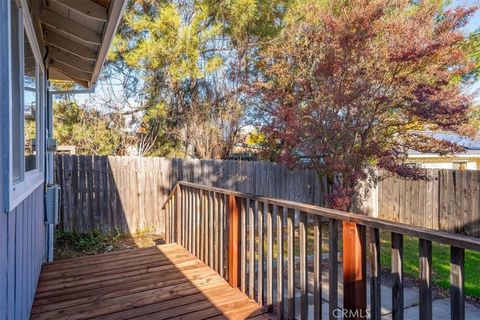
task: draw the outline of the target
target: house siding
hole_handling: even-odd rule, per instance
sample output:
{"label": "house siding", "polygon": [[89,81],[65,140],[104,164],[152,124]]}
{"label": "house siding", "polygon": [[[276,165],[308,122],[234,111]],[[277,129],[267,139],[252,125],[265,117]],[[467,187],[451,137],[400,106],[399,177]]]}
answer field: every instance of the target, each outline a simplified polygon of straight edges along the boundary
{"label": "house siding", "polygon": [[0,254],[2,258],[0,262],[0,269],[2,273],[0,279],[0,286],[3,290],[0,296],[0,319],[28,319],[35,294],[36,287],[42,264],[45,260],[46,236],[46,228],[44,222],[43,186],[40,186],[9,214],[1,214],[0,219]]}

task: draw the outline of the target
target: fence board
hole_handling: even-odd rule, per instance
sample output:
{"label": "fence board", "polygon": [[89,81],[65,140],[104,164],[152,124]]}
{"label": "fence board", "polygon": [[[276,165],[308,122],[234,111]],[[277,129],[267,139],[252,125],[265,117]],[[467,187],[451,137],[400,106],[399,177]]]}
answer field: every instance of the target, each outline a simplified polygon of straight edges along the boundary
{"label": "fence board", "polygon": [[428,170],[428,181],[414,181],[401,179],[397,177],[389,177],[379,181],[378,188],[378,217],[422,227],[477,237],[480,237],[480,194],[479,190],[480,186],[479,171],[441,170]]}
{"label": "fence board", "polygon": [[[148,229],[164,232],[164,213],[160,209],[178,179],[223,188],[229,188],[239,191],[311,204],[321,205],[324,201],[320,187],[322,182],[313,170],[290,170],[282,165],[261,161],[184,160],[180,159],[123,157],[101,157],[70,155],[56,157],[56,180],[62,187],[61,228],[67,231],[86,232],[93,230],[108,231],[116,229],[125,233]],[[424,227],[480,237],[480,186],[479,171],[462,172],[453,170],[428,170],[429,181],[412,181],[394,177],[388,177],[380,180],[378,184],[378,194],[377,209],[378,217]]]}

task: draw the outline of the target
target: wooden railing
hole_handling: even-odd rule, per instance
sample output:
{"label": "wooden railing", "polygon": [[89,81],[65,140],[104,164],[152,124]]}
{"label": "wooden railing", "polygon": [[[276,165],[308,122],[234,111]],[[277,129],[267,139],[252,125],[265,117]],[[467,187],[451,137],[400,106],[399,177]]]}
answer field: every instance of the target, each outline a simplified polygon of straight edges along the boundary
{"label": "wooden railing", "polygon": [[[279,319],[293,319],[297,313],[302,320],[308,318],[308,298],[309,276],[313,279],[313,319],[321,319],[322,311],[321,287],[322,263],[322,223],[328,224],[329,319],[337,319],[340,314],[349,319],[364,319],[369,313],[372,319],[381,319],[380,240],[380,230],[391,232],[392,286],[392,319],[403,319],[404,304],[403,281],[403,235],[419,238],[419,319],[432,319],[432,241],[451,246],[451,319],[464,319],[464,249],[480,251],[480,240],[472,238],[330,209],[288,201],[264,197],[179,181],[163,206],[166,218],[166,241],[179,243],[223,276],[233,287],[237,287],[248,296],[276,313]],[[338,239],[340,222],[342,226],[343,262],[343,307],[338,304]],[[366,265],[367,255],[370,261],[370,307],[367,311],[367,272]],[[300,310],[295,311],[295,300],[297,288],[300,296]],[[309,255],[313,255],[313,265],[306,262]],[[367,244],[367,230],[369,235]]]}

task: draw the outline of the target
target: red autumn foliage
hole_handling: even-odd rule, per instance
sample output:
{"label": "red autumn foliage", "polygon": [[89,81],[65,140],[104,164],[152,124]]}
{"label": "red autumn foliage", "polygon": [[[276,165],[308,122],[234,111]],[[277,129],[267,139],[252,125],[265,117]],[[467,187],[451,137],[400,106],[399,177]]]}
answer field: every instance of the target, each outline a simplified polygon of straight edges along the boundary
{"label": "red autumn foliage", "polygon": [[263,128],[268,140],[277,151],[277,159],[293,167],[312,167],[325,179],[324,191],[327,206],[348,211],[358,191],[359,182],[372,176],[374,166],[411,179],[424,178],[422,171],[403,164],[409,150],[445,154],[461,151],[459,146],[419,134],[420,130],[466,132],[467,114],[472,98],[463,91],[459,79],[474,67],[462,45],[465,35],[460,31],[476,8],[461,7],[444,11],[439,1],[380,0],[375,1],[353,0],[315,3],[308,1],[296,8],[296,13],[292,13],[281,37],[263,50],[262,57],[264,78],[254,85],[255,94],[259,94],[268,107],[264,110],[267,122]]}

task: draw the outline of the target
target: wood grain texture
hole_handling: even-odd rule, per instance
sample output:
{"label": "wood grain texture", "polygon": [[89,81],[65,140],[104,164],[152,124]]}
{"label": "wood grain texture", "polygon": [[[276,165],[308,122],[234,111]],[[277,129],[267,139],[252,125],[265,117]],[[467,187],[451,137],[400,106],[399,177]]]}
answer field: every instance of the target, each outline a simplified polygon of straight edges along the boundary
{"label": "wood grain texture", "polygon": [[391,257],[392,288],[392,320],[404,320],[404,295],[403,272],[403,235],[396,233],[391,233],[391,244],[392,248]]}
{"label": "wood grain texture", "polygon": [[[30,319],[47,319],[51,318],[66,319],[125,319],[129,318],[144,319],[162,319],[173,318],[194,319],[216,317],[226,317],[234,319],[246,319],[252,317],[269,316],[266,311],[238,290],[233,288],[217,273],[179,245],[171,244],[146,249],[136,249],[125,252],[119,252],[98,256],[51,263],[44,266],[44,271],[48,270],[54,281],[61,281],[64,277],[76,279],[79,272],[88,273],[90,282],[88,287],[84,282],[72,280],[63,287],[53,290],[48,287],[50,281],[40,282]],[[145,269],[144,260],[139,257],[148,253],[151,258],[162,262],[161,270]],[[109,277],[100,272],[94,272],[92,266],[99,264],[110,267]],[[129,272],[123,266],[128,263],[137,264],[136,268]],[[57,265],[63,269],[60,273],[57,269]]]}
{"label": "wood grain texture", "polygon": [[[290,171],[286,167],[272,163],[260,161],[245,162],[237,161],[186,160],[158,158],[106,157],[76,156],[57,156],[56,180],[62,185],[63,192],[62,197],[61,228],[67,231],[87,232],[96,229],[107,231],[117,228],[125,233],[132,232],[145,228],[163,230],[164,216],[159,206],[152,205],[152,202],[163,204],[179,177],[186,181],[222,188],[304,203],[320,205],[323,199],[319,186],[321,181],[313,170],[300,170]],[[378,211],[380,218],[418,226],[473,236],[480,237],[480,186],[479,173],[473,171],[463,172],[452,170],[428,170],[429,181],[408,181],[395,177],[389,177],[378,182]],[[107,190],[109,201],[104,201]]]}
{"label": "wood grain texture", "polygon": [[295,247],[294,224],[294,210],[290,209],[287,214],[287,301],[287,317],[291,319],[295,318],[295,293],[296,289],[295,280]]}
{"label": "wood grain texture", "polygon": [[314,274],[313,281],[314,317],[315,320],[320,320],[322,316],[322,221],[321,217],[315,217],[314,222],[314,244],[313,242],[314,250],[314,261],[313,272]]}
{"label": "wood grain texture", "polygon": [[366,231],[365,227],[349,222],[344,221],[342,234],[343,240],[343,275],[344,309],[349,310],[353,315],[356,311],[358,316],[351,319],[360,319],[366,315],[367,305],[366,253]]}
{"label": "wood grain texture", "polygon": [[428,181],[418,181],[404,180],[398,177],[389,177],[378,182],[378,217],[412,225],[476,237],[480,237],[480,218],[479,213],[480,183],[478,171],[445,170],[427,169]]}
{"label": "wood grain texture", "polygon": [[450,293],[451,301],[451,320],[465,320],[465,312],[464,277],[464,270],[465,250],[461,248],[451,247],[450,268],[450,281],[451,289]]}
{"label": "wood grain texture", "polygon": [[[431,241],[461,245],[467,248],[478,248],[479,244],[478,240],[448,233],[391,222],[385,220],[298,203],[196,184],[182,181],[177,184],[181,189],[190,189],[199,195],[201,212],[206,213],[211,212],[209,204],[220,194],[219,208],[220,216],[224,216],[224,221],[219,221],[221,238],[229,236],[225,244],[224,256],[228,257],[226,265],[227,279],[234,279],[234,287],[239,286],[261,305],[267,300],[267,310],[276,310],[278,318],[293,318],[296,313],[302,318],[309,318],[310,314],[308,296],[310,278],[307,257],[311,245],[307,240],[311,234],[309,230],[313,227],[313,251],[315,256],[313,263],[313,291],[314,301],[313,316],[318,319],[321,314],[321,226],[322,220],[328,219],[329,238],[329,259],[328,263],[329,285],[329,317],[334,319],[338,305],[338,251],[339,221],[343,226],[343,307],[354,312],[360,318],[366,314],[366,260],[367,256],[366,229],[370,229],[371,284],[372,318],[380,318],[380,246],[379,229],[391,230],[392,257],[392,319],[403,319],[403,235],[413,235],[420,239],[419,249],[421,278],[420,293],[422,301],[419,308],[423,318],[431,319]],[[277,273],[274,284],[273,269],[273,229],[277,232]],[[287,300],[284,299],[284,253],[283,234],[286,230],[287,254],[286,286]],[[277,306],[273,300],[273,290],[277,290]],[[243,243],[233,239],[243,233]],[[283,220],[283,212],[287,215],[286,224]],[[195,224],[186,231],[199,227]],[[276,229],[273,224],[274,220],[278,224]],[[245,254],[241,252],[240,248],[245,248]],[[205,263],[212,261],[206,257]],[[122,267],[130,267],[126,262]],[[266,270],[267,277],[262,276]],[[294,299],[298,298],[296,307]],[[460,281],[454,278],[455,284]],[[300,288],[299,295],[295,293]]]}
{"label": "wood grain texture", "polygon": [[228,274],[228,281],[230,285],[234,288],[238,288],[240,285],[240,223],[241,199],[236,199],[233,195],[229,195],[228,197],[229,233],[229,237],[228,241],[229,245],[228,252],[228,263],[229,267]]}
{"label": "wood grain texture", "polygon": [[430,320],[432,319],[432,242],[427,240],[419,239],[419,266],[420,272],[419,295],[419,311],[421,319]]}
{"label": "wood grain texture", "polygon": [[373,320],[381,320],[381,279],[380,248],[380,233],[378,229],[374,228],[369,228],[369,238],[370,260],[370,304],[371,308],[370,313]]}
{"label": "wood grain texture", "polygon": [[[124,233],[134,233],[143,229],[152,229],[164,232],[165,212],[161,210],[170,192],[177,182],[183,180],[206,185],[240,191],[254,192],[259,195],[272,196],[313,204],[319,202],[320,194],[312,192],[312,185],[319,185],[318,176],[311,170],[288,171],[285,167],[273,163],[260,161],[252,162],[192,159],[188,160],[146,157],[96,157],[81,155],[57,155],[55,163],[56,182],[62,186],[61,228],[66,231],[88,232],[93,230],[108,231],[118,229]],[[287,183],[295,183],[295,193],[287,187]],[[210,250],[211,246],[198,246],[204,255],[204,249]],[[202,235],[206,230],[196,230]],[[208,221],[210,217],[199,217]],[[206,233],[202,240],[209,238]]]}
{"label": "wood grain texture", "polygon": [[299,266],[299,270],[300,300],[300,319],[308,319],[308,281],[307,258],[307,215],[302,212],[298,212],[299,218],[299,258],[300,262]]}
{"label": "wood grain texture", "polygon": [[334,313],[338,306],[338,221],[333,219],[329,219],[328,227],[329,233],[329,291],[328,295],[329,299],[329,319],[334,319]]}

